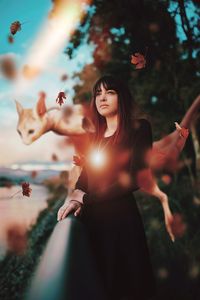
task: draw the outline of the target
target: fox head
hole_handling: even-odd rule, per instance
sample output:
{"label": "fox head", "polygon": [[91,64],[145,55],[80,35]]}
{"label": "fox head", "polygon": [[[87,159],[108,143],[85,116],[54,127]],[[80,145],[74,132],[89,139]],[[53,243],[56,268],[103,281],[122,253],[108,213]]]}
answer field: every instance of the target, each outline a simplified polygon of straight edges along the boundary
{"label": "fox head", "polygon": [[14,102],[16,102],[16,106],[19,118],[18,121],[17,130],[24,144],[28,145],[35,141],[37,139],[43,134],[46,132],[47,122],[46,111],[47,111],[45,103],[45,93],[41,92],[40,95],[39,99],[35,108],[33,109],[27,109],[23,108],[21,104],[17,101]]}

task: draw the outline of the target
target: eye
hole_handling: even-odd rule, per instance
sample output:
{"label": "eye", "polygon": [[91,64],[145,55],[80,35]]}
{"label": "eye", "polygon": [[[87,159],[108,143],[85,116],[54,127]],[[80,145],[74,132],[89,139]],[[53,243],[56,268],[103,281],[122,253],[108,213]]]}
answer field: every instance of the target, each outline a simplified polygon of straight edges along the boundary
{"label": "eye", "polygon": [[115,94],[116,92],[113,90],[108,90],[107,92],[111,94]]}
{"label": "eye", "polygon": [[22,134],[20,130],[17,130],[18,133],[21,137]]}
{"label": "eye", "polygon": [[28,134],[33,134],[34,132],[33,128],[32,130],[31,128],[28,132]]}

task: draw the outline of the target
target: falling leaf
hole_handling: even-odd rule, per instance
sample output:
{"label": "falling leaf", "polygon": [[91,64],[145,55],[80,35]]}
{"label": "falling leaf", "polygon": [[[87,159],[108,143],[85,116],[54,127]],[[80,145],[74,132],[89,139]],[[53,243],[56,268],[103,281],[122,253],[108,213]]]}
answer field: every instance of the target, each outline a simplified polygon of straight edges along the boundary
{"label": "falling leaf", "polygon": [[118,182],[119,182],[121,186],[126,188],[131,186],[131,178],[129,173],[124,171],[121,171],[118,176]]}
{"label": "falling leaf", "polygon": [[11,45],[14,41],[14,39],[12,35],[9,35],[8,37],[8,41]]}
{"label": "falling leaf", "polygon": [[31,79],[37,76],[41,71],[39,68],[27,65],[24,65],[23,70],[22,68],[22,72],[25,78],[30,79]]}
{"label": "falling leaf", "polygon": [[17,73],[16,70],[16,66],[14,61],[12,57],[10,56],[5,56],[1,59],[0,64],[1,70],[3,74],[6,78],[11,80],[15,79]]}
{"label": "falling leaf", "polygon": [[58,161],[58,157],[54,152],[52,155],[52,160],[54,161]]}
{"label": "falling leaf", "polygon": [[169,185],[171,181],[171,177],[167,174],[164,174],[164,176],[163,174],[161,178],[163,182],[167,185]]}
{"label": "falling leaf", "polygon": [[161,27],[157,24],[158,23],[153,22],[149,23],[149,24],[148,28],[149,26],[149,31],[153,33],[159,32],[160,28]]}
{"label": "falling leaf", "polygon": [[10,181],[8,181],[3,185],[7,188],[10,189],[13,185],[14,184]]}
{"label": "falling leaf", "polygon": [[74,155],[73,158],[73,163],[78,166],[83,166],[85,162],[84,156],[83,155],[79,156]]}
{"label": "falling leaf", "polygon": [[174,232],[175,237],[181,237],[183,236],[185,232],[187,227],[183,220],[183,218],[181,214],[179,213],[175,213],[173,216],[173,221],[171,226],[172,230],[173,234]]}
{"label": "falling leaf", "polygon": [[6,232],[7,246],[9,250],[9,251],[13,252],[18,255],[24,254],[25,251],[27,247],[27,235],[25,227],[21,224],[15,224],[13,223],[8,227]]}
{"label": "falling leaf", "polygon": [[144,68],[146,64],[146,60],[144,56],[145,55],[143,55],[139,53],[135,53],[134,55],[131,55],[131,63],[135,65],[135,69],[140,69]]}
{"label": "falling leaf", "polygon": [[30,195],[32,191],[31,187],[30,189],[30,184],[27,182],[22,182],[21,184],[22,188],[22,192],[23,196],[31,197],[30,196]]}
{"label": "falling leaf", "polygon": [[12,35],[14,35],[19,31],[21,30],[21,23],[18,21],[13,22],[10,26],[10,31]]}
{"label": "falling leaf", "polygon": [[38,172],[35,170],[34,169],[31,173],[31,177],[34,178],[38,175]]}
{"label": "falling leaf", "polygon": [[61,81],[66,81],[68,78],[67,74],[63,74],[61,77]]}
{"label": "falling leaf", "polygon": [[60,106],[64,103],[64,99],[66,99],[66,96],[64,92],[59,92],[58,97],[57,95],[56,101]]}

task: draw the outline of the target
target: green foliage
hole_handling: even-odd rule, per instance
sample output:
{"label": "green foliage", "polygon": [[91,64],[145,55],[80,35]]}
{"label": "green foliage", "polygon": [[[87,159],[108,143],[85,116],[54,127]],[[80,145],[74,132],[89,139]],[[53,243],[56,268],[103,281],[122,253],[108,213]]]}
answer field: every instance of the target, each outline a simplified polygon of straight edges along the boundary
{"label": "green foliage", "polygon": [[29,230],[28,235],[28,246],[25,255],[16,255],[13,253],[8,253],[4,259],[0,264],[0,300],[21,300],[24,298],[27,288],[30,284],[33,275],[39,262],[41,256],[48,240],[57,222],[57,212],[59,208],[63,203],[64,198],[62,195],[58,198],[54,196],[53,198],[48,200],[48,207],[42,211],[39,215],[35,225]]}

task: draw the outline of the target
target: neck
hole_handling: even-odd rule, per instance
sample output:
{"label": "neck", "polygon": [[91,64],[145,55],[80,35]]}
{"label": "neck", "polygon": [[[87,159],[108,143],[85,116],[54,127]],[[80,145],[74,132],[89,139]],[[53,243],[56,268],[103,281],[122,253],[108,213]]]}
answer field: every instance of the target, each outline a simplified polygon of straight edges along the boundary
{"label": "neck", "polygon": [[112,116],[106,117],[107,128],[106,131],[110,133],[112,133],[116,131],[118,123],[118,118],[117,114]]}
{"label": "neck", "polygon": [[59,127],[58,124],[59,121],[61,116],[60,110],[56,110],[55,108],[55,111],[52,107],[52,109],[49,109],[46,115],[47,119],[46,126],[45,126],[46,131],[50,131],[51,130],[57,132],[58,130],[57,126],[58,127]]}

